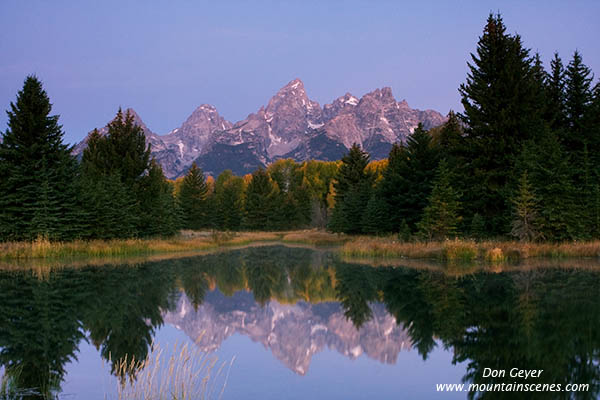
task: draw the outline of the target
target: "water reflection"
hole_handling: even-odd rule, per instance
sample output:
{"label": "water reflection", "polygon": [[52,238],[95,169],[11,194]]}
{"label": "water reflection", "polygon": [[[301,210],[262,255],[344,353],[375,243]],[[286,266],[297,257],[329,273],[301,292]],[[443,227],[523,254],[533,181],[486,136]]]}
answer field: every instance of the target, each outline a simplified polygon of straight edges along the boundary
{"label": "water reflection", "polygon": [[[448,275],[436,270],[378,267],[342,262],[330,253],[274,246],[232,251],[198,257],[143,263],[132,266],[83,267],[58,269],[41,278],[29,271],[0,271],[0,363],[19,388],[37,388],[45,398],[58,391],[65,374],[65,364],[76,358],[81,340],[91,341],[111,365],[124,357],[143,359],[147,354],[156,330],[165,322],[177,326],[207,351],[213,350],[234,333],[245,335],[267,347],[277,359],[298,374],[306,374],[312,356],[326,348],[334,349],[352,359],[362,354],[385,363],[395,363],[401,349],[415,348],[425,361],[438,343],[454,352],[454,362],[468,362],[463,380],[467,383],[494,383],[494,378],[482,378],[484,368],[501,369],[519,368],[544,370],[540,383],[590,383],[590,391],[577,394],[581,398],[597,398],[600,388],[600,274],[590,269],[537,269],[519,272],[482,273]],[[475,398],[500,397],[497,393],[469,393]],[[506,397],[515,398],[520,393],[505,393]],[[442,376],[444,371],[431,371]]]}

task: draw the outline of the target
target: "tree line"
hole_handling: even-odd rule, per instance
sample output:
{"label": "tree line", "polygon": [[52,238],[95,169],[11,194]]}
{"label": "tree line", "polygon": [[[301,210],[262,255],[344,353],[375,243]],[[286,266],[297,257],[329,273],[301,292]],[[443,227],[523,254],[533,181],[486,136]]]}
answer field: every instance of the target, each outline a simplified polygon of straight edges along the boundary
{"label": "tree line", "polygon": [[544,69],[539,54],[530,55],[519,35],[507,34],[501,15],[490,15],[471,61],[466,82],[459,87],[464,109],[462,115],[450,111],[446,124],[427,132],[419,125],[405,144],[394,145],[388,157],[388,164],[379,180],[365,169],[370,156],[355,145],[343,159],[335,185],[335,205],[329,227],[335,231],[355,234],[397,232],[404,238],[442,239],[451,237],[498,238],[513,237],[522,240],[546,240],[553,241],[600,238],[600,83],[592,87],[593,75],[577,50],[566,67],[556,52],[550,64],[550,72]]}
{"label": "tree line", "polygon": [[40,237],[56,240],[168,236],[182,229],[259,230],[280,230],[309,227],[327,227],[332,231],[353,234],[399,234],[402,239],[440,239],[459,236],[478,238],[514,237],[523,240],[570,240],[600,238],[600,84],[593,85],[593,75],[577,50],[566,67],[557,53],[546,72],[538,54],[531,55],[519,36],[508,33],[500,15],[490,15],[469,66],[466,82],[459,87],[464,113],[449,112],[446,124],[427,131],[420,124],[404,143],[393,144],[387,160],[370,162],[368,154],[355,144],[339,162],[280,160],[241,178],[226,170],[216,178],[206,177],[195,163],[182,179],[167,181],[159,164],[153,160],[142,129],[134,123],[132,116],[119,111],[104,135],[93,130],[80,162],[72,156],[56,116],[52,116],[50,100],[37,77],[29,76],[8,113],[8,127],[0,143],[0,241],[33,240]]}
{"label": "tree line", "polygon": [[244,177],[234,176],[230,170],[222,173],[215,179],[206,176],[194,163],[184,177],[175,181],[166,180],[160,165],[153,159],[141,127],[136,125],[132,115],[119,110],[102,135],[97,129],[89,135],[81,160],[77,160],[71,153],[72,149],[63,142],[63,132],[58,122],[58,116],[51,116],[51,102],[36,76],[29,76],[8,113],[9,124],[0,144],[0,241],[97,239],[164,236],[171,236],[181,229],[260,230],[277,230],[311,226],[325,226],[332,199],[331,192],[338,162],[312,161],[297,163],[292,160],[281,160]]}

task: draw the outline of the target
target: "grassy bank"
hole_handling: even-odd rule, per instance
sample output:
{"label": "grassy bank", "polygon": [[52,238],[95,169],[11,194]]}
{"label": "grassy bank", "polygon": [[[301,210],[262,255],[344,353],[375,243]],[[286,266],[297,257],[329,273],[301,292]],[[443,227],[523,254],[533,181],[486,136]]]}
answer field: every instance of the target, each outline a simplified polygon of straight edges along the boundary
{"label": "grassy bank", "polygon": [[516,261],[533,258],[570,258],[577,257],[596,258],[600,257],[600,241],[586,242],[542,243],[525,243],[510,241],[491,241],[477,242],[469,240],[454,240],[431,242],[402,242],[392,237],[358,237],[345,243],[340,250],[343,256],[369,258],[400,258],[433,259],[448,261],[462,261],[467,262],[476,261],[497,262]]}
{"label": "grassy bank", "polygon": [[187,253],[266,242],[275,242],[313,246],[335,246],[343,257],[354,258],[391,259],[404,258],[467,262],[481,261],[494,263],[516,261],[534,258],[600,258],[600,241],[555,243],[525,243],[509,241],[493,241],[477,242],[469,240],[454,240],[431,242],[401,242],[394,236],[381,237],[363,236],[355,237],[314,230],[285,232],[205,232],[183,231],[176,237],[165,239],[135,239],[56,242],[40,239],[30,242],[18,242],[0,243],[0,260],[51,260],[132,256],[143,256],[155,254]]}
{"label": "grassy bank", "polygon": [[179,236],[167,239],[137,239],[103,240],[60,242],[52,242],[44,239],[40,239],[30,242],[14,242],[0,243],[0,260],[58,259],[85,257],[110,257],[143,255],[163,253],[186,252],[205,250],[228,246],[238,246],[257,242],[270,241],[277,241],[281,239],[282,234],[262,232],[245,232],[232,234],[223,232],[205,233],[182,232]]}

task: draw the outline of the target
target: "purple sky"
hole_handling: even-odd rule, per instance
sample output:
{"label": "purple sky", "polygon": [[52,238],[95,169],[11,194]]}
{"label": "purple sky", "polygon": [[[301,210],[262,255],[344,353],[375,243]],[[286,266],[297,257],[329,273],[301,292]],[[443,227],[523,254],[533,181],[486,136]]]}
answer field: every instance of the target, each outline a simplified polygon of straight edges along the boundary
{"label": "purple sky", "polygon": [[[68,142],[80,141],[91,128],[102,126],[115,115],[118,106],[133,107],[153,131],[163,134],[179,126],[197,106],[203,103],[213,103],[224,117],[234,122],[257,110],[283,85],[297,77],[303,80],[309,97],[324,105],[346,92],[359,96],[378,87],[391,86],[397,100],[406,99],[411,107],[435,109],[445,114],[449,109],[461,110],[457,88],[465,79],[469,54],[473,52],[489,12],[501,11],[509,32],[521,34],[527,47],[540,52],[546,64],[556,50],[567,63],[578,48],[586,64],[600,77],[600,54],[598,45],[600,1],[410,1],[221,1],[67,1],[1,0],[0,5],[0,108],[6,110],[28,74],[35,73],[42,79],[63,125]],[[5,130],[7,119],[5,113],[0,114],[0,130]]]}

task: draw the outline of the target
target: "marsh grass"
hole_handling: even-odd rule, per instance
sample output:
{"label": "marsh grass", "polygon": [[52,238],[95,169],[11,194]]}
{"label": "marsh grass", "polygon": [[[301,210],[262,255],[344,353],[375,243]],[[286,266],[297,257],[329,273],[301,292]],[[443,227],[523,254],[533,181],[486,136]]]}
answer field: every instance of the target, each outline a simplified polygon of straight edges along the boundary
{"label": "marsh grass", "polygon": [[281,238],[280,234],[264,232],[242,232],[230,233],[218,232],[206,235],[190,236],[181,235],[166,239],[133,239],[76,241],[66,242],[55,242],[42,238],[29,242],[12,242],[0,243],[0,260],[55,259],[63,259],[68,258],[72,259],[84,257],[108,257],[133,256],[149,254],[198,251],[212,249],[224,246],[234,246],[256,242],[267,241],[275,241]]}
{"label": "marsh grass", "polygon": [[470,240],[451,240],[432,242],[408,242],[400,241],[395,237],[389,236],[380,238],[370,237],[357,237],[345,243],[340,250],[341,254],[346,257],[373,258],[409,258],[467,262],[482,261],[493,263],[516,262],[532,258],[550,258],[554,259],[567,258],[600,258],[600,241],[582,242],[547,243],[526,243],[510,241],[489,241],[477,242]]}
{"label": "marsh grass", "polygon": [[600,258],[600,241],[552,243],[526,243],[510,241],[488,241],[478,242],[471,240],[460,239],[441,241],[418,241],[410,242],[398,240],[397,236],[352,236],[330,233],[318,230],[305,230],[282,232],[255,232],[183,231],[176,237],[164,239],[137,239],[76,241],[68,242],[52,242],[42,238],[29,242],[14,242],[0,243],[0,261],[16,260],[20,262],[30,260],[69,260],[73,262],[77,260],[144,256],[174,253],[188,253],[210,251],[217,249],[273,242],[313,246],[339,246],[339,251],[342,256],[364,258],[400,258],[433,259],[454,262],[465,262],[483,261],[492,263],[515,262],[531,258]]}
{"label": "marsh grass", "polygon": [[342,234],[335,234],[323,231],[315,230],[305,230],[303,231],[298,231],[288,232],[284,234],[281,240],[286,243],[292,243],[305,244],[317,246],[332,246],[341,245],[350,240],[349,236]]}
{"label": "marsh grass", "polygon": [[11,370],[9,374],[4,367],[0,367],[0,400],[19,400],[32,398],[37,399],[58,399],[58,389],[60,385],[60,382],[49,383],[47,387],[43,388],[25,388],[19,387],[17,383],[22,372],[22,366],[15,366],[11,368]]}
{"label": "marsh grass", "polygon": [[152,350],[144,360],[129,359],[125,358],[117,361],[114,367],[115,375],[118,379],[117,398],[121,400],[188,400],[221,398],[225,389],[230,369],[234,360],[230,362],[219,362],[217,357],[208,355],[193,345],[185,344],[181,345],[176,342],[171,351],[166,352],[156,344],[152,344]]}

